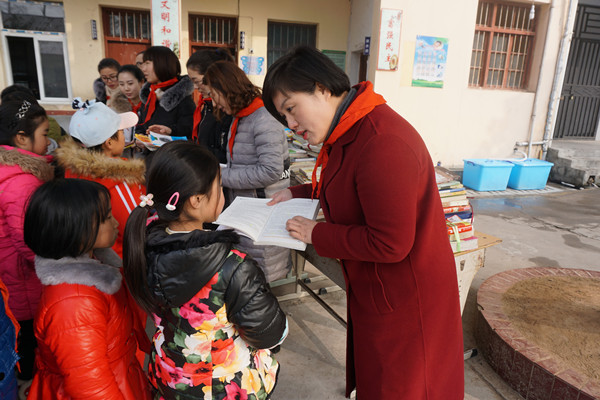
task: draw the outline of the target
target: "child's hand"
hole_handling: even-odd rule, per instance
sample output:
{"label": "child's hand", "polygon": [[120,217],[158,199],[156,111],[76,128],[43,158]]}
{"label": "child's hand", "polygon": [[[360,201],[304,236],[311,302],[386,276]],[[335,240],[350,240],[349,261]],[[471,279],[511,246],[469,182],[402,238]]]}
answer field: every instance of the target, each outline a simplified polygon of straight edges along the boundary
{"label": "child's hand", "polygon": [[289,200],[293,198],[292,193],[289,189],[283,189],[283,190],[276,192],[273,196],[271,200],[266,204],[270,206],[277,204],[277,203]]}
{"label": "child's hand", "polygon": [[152,125],[147,128],[147,133],[155,132],[156,133],[167,135],[171,135],[172,131],[169,127],[162,125],[158,125],[154,124],[156,125]]}

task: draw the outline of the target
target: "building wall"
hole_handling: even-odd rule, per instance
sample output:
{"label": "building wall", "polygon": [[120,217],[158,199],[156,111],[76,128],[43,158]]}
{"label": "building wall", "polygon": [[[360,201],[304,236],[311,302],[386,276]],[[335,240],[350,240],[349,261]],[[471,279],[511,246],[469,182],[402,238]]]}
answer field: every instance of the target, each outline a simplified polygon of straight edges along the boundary
{"label": "building wall", "polygon": [[[529,88],[521,91],[473,88],[468,87],[469,71],[478,0],[465,0],[460,2],[396,0],[354,0],[352,4],[351,31],[349,38],[349,50],[362,48],[365,36],[372,36],[372,43],[368,69],[368,79],[374,82],[375,90],[386,98],[389,104],[418,130],[424,139],[434,161],[450,167],[461,166],[464,158],[498,158],[515,157],[513,150],[515,142],[528,141],[532,117],[534,112],[533,141],[540,141],[543,137],[552,83],[568,5],[568,0],[553,0],[554,14],[552,26],[548,26],[550,6],[550,0],[536,2],[541,8],[536,14],[538,28]],[[411,87],[416,35],[444,37],[449,39],[448,55],[443,89]],[[403,13],[401,29],[399,67],[397,71],[376,71],[380,14],[380,8],[400,9]],[[539,155],[539,146],[533,146],[531,157]],[[364,32],[355,31],[354,26],[363,26]],[[532,110],[537,92],[538,97],[536,109]],[[371,5],[371,14],[364,12]],[[526,146],[518,149],[527,151]]]}
{"label": "building wall", "polygon": [[[190,46],[188,30],[190,13],[235,17],[239,18],[239,31],[246,31],[246,48],[238,52],[239,57],[251,54],[258,57],[267,57],[267,25],[269,20],[282,22],[309,23],[317,24],[317,48],[346,51],[350,13],[350,2],[346,0],[305,0],[301,2],[274,0],[209,0],[181,0],[181,60],[183,73],[185,73],[185,63],[188,59]],[[93,81],[98,77],[97,64],[105,55],[101,7],[108,7],[147,10],[151,8],[151,0],[129,0],[125,3],[119,0],[86,1],[76,0],[63,0],[64,8],[71,85],[73,96],[88,99],[94,98],[92,87]],[[8,84],[4,64],[0,62],[0,84],[3,88]],[[60,104],[42,104],[48,109],[70,109],[70,101]],[[91,40],[91,20],[97,20],[98,40]],[[264,75],[249,77],[255,84],[262,86]]]}

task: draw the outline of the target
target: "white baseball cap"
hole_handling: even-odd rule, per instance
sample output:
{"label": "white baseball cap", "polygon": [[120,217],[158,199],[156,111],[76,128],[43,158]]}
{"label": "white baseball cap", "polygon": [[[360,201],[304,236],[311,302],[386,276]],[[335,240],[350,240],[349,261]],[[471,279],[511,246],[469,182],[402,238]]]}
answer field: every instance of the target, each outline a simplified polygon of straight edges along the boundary
{"label": "white baseball cap", "polygon": [[84,102],[79,98],[75,98],[73,102],[73,108],[77,109],[71,119],[69,127],[70,135],[77,139],[87,148],[97,146],[103,143],[115,134],[118,130],[132,127],[136,125],[138,121],[138,116],[132,112],[127,112],[118,114],[108,107],[103,103],[92,100],[88,100]]}

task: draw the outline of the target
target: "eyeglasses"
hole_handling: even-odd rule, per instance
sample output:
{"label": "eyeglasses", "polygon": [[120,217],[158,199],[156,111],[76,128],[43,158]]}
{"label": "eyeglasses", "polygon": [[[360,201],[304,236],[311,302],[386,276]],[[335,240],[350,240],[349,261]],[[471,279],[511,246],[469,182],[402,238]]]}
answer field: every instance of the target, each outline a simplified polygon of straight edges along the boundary
{"label": "eyeglasses", "polygon": [[118,79],[118,75],[113,75],[109,76],[101,76],[101,80],[105,82],[114,81],[116,81]]}

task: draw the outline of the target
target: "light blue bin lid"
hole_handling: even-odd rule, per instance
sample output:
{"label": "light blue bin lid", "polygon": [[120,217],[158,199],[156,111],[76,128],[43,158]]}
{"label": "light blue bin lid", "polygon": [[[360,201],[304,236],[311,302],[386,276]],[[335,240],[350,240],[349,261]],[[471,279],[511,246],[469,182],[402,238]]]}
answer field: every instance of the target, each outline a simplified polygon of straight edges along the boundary
{"label": "light blue bin lid", "polygon": [[527,166],[550,167],[554,165],[553,163],[533,158],[527,158],[529,159],[521,160],[507,160],[510,162],[516,165],[523,166]]}
{"label": "light blue bin lid", "polygon": [[503,167],[501,168],[511,167],[512,169],[513,164],[509,162],[504,160],[486,159],[465,159],[463,160],[466,166],[469,162],[471,165],[475,165],[485,167]]}

